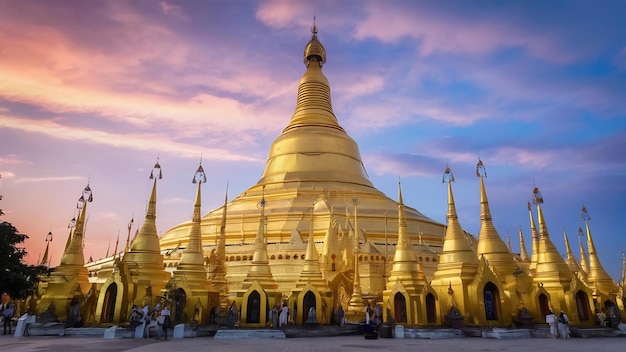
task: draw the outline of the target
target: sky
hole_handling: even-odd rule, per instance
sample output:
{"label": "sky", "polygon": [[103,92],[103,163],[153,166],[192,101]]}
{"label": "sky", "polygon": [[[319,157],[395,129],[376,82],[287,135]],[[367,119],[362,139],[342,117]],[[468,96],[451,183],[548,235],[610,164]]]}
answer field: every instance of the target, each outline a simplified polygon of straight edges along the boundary
{"label": "sky", "polygon": [[542,207],[552,241],[563,255],[565,230],[578,258],[578,228],[582,226],[581,207],[589,210],[591,231],[604,268],[616,280],[620,279],[626,236],[626,37],[625,1],[604,1],[601,6],[589,1],[198,1],[76,1],[0,1],[0,183],[2,218],[30,237],[25,243],[28,263],[36,263],[43,254],[47,232],[54,233],[49,252],[52,265],[58,265],[69,231],[67,225],[76,214],[76,201],[88,182],[94,194],[88,206],[84,256],[98,259],[113,252],[118,235],[124,243],[129,221],[134,218],[133,232],[142,224],[152,184],[148,177],[158,157],[164,175],[157,185],[157,228],[160,236],[177,224],[191,219],[196,187],[190,182],[201,160],[209,181],[203,188],[203,214],[221,205],[228,182],[230,200],[256,183],[261,176],[270,145],[288,123],[295,107],[298,81],[305,71],[302,55],[314,17],[328,58],[323,70],[330,83],[333,108],[339,122],[358,145],[371,182],[391,198],[397,198],[397,178],[401,178],[405,203],[437,221],[445,223],[447,193],[441,178],[448,164],[457,180],[453,185],[460,224],[476,236],[480,227],[479,183],[474,171],[479,156],[487,171],[486,185],[494,223],[504,241],[510,235],[514,253],[519,251],[518,229],[522,228],[528,252],[531,244],[527,203],[538,186],[545,201]]}

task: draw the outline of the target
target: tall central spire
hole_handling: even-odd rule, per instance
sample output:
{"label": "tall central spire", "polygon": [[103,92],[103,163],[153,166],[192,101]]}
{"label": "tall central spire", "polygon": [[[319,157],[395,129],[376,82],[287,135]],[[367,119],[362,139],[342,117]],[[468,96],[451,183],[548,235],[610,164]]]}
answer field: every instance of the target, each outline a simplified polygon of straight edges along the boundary
{"label": "tall central spire", "polygon": [[314,23],[311,29],[312,35],[304,50],[304,62],[307,70],[300,80],[295,111],[288,125],[274,142],[270,150],[264,172],[258,184],[307,181],[343,182],[373,187],[366,174],[357,144],[338,123],[332,107],[329,82],[322,72],[322,67],[326,60],[326,50],[317,37],[317,27]]}

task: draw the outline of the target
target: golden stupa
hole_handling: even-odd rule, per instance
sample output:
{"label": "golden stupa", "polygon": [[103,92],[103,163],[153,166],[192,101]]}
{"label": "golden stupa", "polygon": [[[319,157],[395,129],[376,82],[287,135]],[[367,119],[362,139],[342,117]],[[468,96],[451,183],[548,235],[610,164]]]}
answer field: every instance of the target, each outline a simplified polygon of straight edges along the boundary
{"label": "golden stupa", "polygon": [[[202,218],[202,240],[209,255],[219,241],[223,209],[227,209],[225,228],[225,239],[228,287],[239,287],[243,283],[255,252],[255,239],[264,208],[267,246],[273,276],[279,291],[288,296],[294,288],[304,268],[309,235],[312,233],[324,277],[331,282],[345,282],[347,292],[352,291],[352,279],[348,277],[354,269],[354,234],[356,230],[359,245],[360,283],[364,295],[374,296],[385,288],[386,274],[390,271],[396,237],[391,235],[398,232],[398,203],[375,188],[368,178],[356,143],[339,124],[332,108],[329,82],[321,70],[326,60],[326,51],[317,36],[317,29],[314,25],[312,37],[304,49],[305,72],[300,81],[295,111],[282,133],[272,144],[263,174],[258,182],[229,202],[226,207],[211,211]],[[444,226],[409,207],[405,207],[407,235],[412,245],[423,247],[421,260],[432,264],[427,270],[433,271],[445,231]],[[187,239],[192,223],[185,222],[167,231],[160,240],[161,250],[173,254],[165,257],[165,261],[173,266],[177,265],[176,249],[187,247]],[[354,223],[355,204],[358,204],[358,230]],[[264,206],[259,205],[263,196],[265,201]],[[210,264],[214,261],[208,254]],[[340,274],[344,279],[334,278]]]}
{"label": "golden stupa", "polygon": [[[452,186],[454,178],[449,167],[444,171],[448,200],[447,225],[439,223],[404,204],[399,184],[397,202],[376,189],[368,178],[356,143],[339,124],[332,108],[329,82],[322,72],[327,54],[317,35],[317,27],[313,24],[311,37],[304,50],[305,72],[300,81],[294,114],[280,136],[272,143],[260,181],[220,207],[201,217],[200,190],[206,179],[201,165],[193,179],[198,182],[193,218],[167,231],[159,240],[156,230],[156,179],[143,227],[129,246],[130,224],[126,249],[121,254],[84,264],[88,270],[88,283],[80,259],[64,260],[40,288],[38,313],[55,301],[63,301],[64,310],[72,297],[80,297],[87,323],[126,323],[133,304],[171,303],[174,322],[208,324],[236,324],[249,327],[262,327],[272,323],[270,315],[285,305],[289,310],[289,324],[335,324],[340,310],[350,322],[363,320],[367,311],[384,321],[407,326],[458,326],[465,324],[504,327],[544,322],[548,309],[566,311],[573,325],[596,326],[596,313],[607,312],[613,325],[625,318],[626,258],[621,283],[615,283],[605,271],[595,250],[587,210],[583,208],[588,256],[580,239],[580,263],[574,258],[566,234],[567,260],[560,255],[551,239],[542,209],[544,199],[537,187],[533,192],[533,206],[528,205],[532,245],[529,257],[520,228],[520,254],[513,254],[494,226],[488,199],[485,164],[479,159],[476,170],[481,227],[477,238],[463,231],[456,210]],[[64,258],[82,257],[73,244],[67,248]],[[80,241],[80,226],[76,227],[73,240]],[[61,283],[60,277],[72,284]]]}

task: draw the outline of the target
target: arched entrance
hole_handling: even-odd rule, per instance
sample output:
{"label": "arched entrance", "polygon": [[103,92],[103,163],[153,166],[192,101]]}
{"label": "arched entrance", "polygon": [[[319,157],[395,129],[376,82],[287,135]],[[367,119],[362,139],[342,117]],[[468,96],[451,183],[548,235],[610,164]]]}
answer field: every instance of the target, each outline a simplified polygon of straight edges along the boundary
{"label": "arched entrance", "polygon": [[258,291],[254,290],[250,294],[248,298],[247,305],[246,323],[260,323],[260,295]]}
{"label": "arched entrance", "polygon": [[316,299],[314,293],[310,291],[308,291],[304,296],[303,301],[302,320],[302,324],[306,323],[307,320],[309,315],[309,311],[312,306],[315,310],[316,304]]}
{"label": "arched entrance", "polygon": [[407,323],[407,312],[406,301],[404,295],[399,292],[395,294],[394,299],[394,318],[396,323]]}
{"label": "arched entrance", "polygon": [[181,322],[186,320],[185,314],[186,306],[186,293],[182,288],[178,288],[174,293],[173,307],[173,314],[174,312],[173,321],[176,322]]}
{"label": "arched entrance", "polygon": [[581,321],[586,321],[590,319],[589,302],[588,297],[586,293],[582,291],[578,291],[576,295],[576,302],[577,310],[580,322]]}
{"label": "arched entrance", "polygon": [[541,314],[541,321],[545,323],[545,318],[548,313],[549,309],[549,302],[548,297],[544,294],[543,293],[539,295],[539,306]]}
{"label": "arched entrance", "polygon": [[428,293],[426,297],[426,307],[427,319],[427,323],[431,324],[435,324],[436,322],[436,304],[434,295],[432,293]]}
{"label": "arched entrance", "polygon": [[109,323],[113,321],[115,310],[117,294],[117,284],[112,282],[108,287],[105,293],[100,321],[103,323]]}
{"label": "arched entrance", "polygon": [[500,300],[498,288],[492,283],[490,282],[485,285],[484,292],[484,302],[485,308],[486,320],[499,320],[499,304]]}

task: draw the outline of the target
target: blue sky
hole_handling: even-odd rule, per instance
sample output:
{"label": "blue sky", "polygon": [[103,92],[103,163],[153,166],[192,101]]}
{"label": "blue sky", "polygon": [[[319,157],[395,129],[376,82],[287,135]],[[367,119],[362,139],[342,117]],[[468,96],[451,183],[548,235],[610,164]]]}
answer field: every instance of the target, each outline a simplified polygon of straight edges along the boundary
{"label": "blue sky", "polygon": [[402,178],[404,203],[443,223],[446,211],[446,188],[440,183],[443,170],[449,164],[457,178],[454,188],[461,225],[475,235],[480,228],[478,181],[474,169],[479,155],[489,172],[486,184],[495,225],[503,239],[510,233],[514,251],[518,251],[517,230],[521,225],[530,251],[530,234],[526,206],[536,185],[545,198],[543,210],[553,243],[564,254],[563,231],[567,232],[577,254],[577,230],[582,225],[580,210],[584,203],[591,216],[590,226],[605,269],[617,280],[621,273],[622,251],[626,249],[626,79],[626,2],[606,1],[600,6],[588,1],[417,1],[59,1],[0,1],[0,191],[5,218],[30,237],[26,244],[33,263],[42,252],[48,230],[54,234],[51,250],[53,265],[60,259],[77,198],[89,180],[95,199],[90,205],[84,253],[97,259],[113,248],[118,233],[125,239],[126,227],[134,213],[136,227],[142,222],[151,184],[147,177],[158,156],[165,176],[158,186],[157,228],[160,233],[191,218],[195,189],[190,182],[201,156],[209,181],[203,192],[203,214],[221,204],[227,181],[232,198],[257,182],[262,173],[269,146],[287,124],[294,109],[298,82],[304,71],[302,56],[314,15],[329,59],[323,69],[330,82],[334,111],[340,123],[358,143],[369,177],[379,189],[395,199],[397,178]]}

